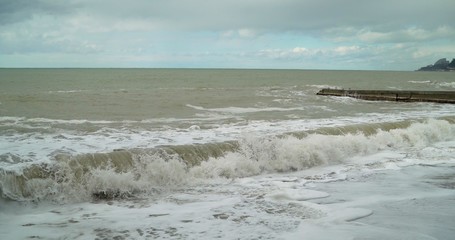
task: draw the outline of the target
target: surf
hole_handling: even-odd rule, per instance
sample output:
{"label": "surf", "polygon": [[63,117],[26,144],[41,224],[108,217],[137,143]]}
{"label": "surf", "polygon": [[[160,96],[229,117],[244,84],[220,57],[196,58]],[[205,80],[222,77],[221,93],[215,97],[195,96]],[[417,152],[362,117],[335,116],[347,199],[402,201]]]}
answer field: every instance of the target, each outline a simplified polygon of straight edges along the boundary
{"label": "surf", "polygon": [[326,127],[308,131],[294,132],[271,136],[262,136],[248,134],[237,140],[214,143],[181,145],[168,145],[149,148],[117,149],[111,152],[78,154],[59,154],[53,157],[52,161],[45,163],[33,163],[18,169],[0,170],[0,191],[3,198],[17,201],[34,202],[47,201],[64,202],[85,201],[99,197],[126,197],[138,194],[152,194],[162,190],[176,189],[209,179],[234,179],[272,173],[293,172],[324,165],[342,164],[345,160],[354,156],[365,156],[384,151],[398,151],[409,148],[430,146],[435,142],[454,140],[455,132],[455,120],[452,116],[439,119],[414,120],[333,127]]}

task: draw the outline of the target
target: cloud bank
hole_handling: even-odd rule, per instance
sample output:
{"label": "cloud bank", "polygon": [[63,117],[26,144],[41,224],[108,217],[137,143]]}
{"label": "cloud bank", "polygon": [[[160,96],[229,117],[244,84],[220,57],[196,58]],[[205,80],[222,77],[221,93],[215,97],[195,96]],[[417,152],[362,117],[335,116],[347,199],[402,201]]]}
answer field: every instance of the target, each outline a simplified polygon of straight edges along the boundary
{"label": "cloud bank", "polygon": [[404,0],[398,1],[318,0],[215,0],[211,1],[195,0],[139,0],[126,2],[117,0],[70,0],[66,1],[48,0],[20,0],[10,1],[0,0],[0,67],[198,67],[269,68],[376,69],[410,70],[429,63],[440,57],[455,57],[455,0]]}

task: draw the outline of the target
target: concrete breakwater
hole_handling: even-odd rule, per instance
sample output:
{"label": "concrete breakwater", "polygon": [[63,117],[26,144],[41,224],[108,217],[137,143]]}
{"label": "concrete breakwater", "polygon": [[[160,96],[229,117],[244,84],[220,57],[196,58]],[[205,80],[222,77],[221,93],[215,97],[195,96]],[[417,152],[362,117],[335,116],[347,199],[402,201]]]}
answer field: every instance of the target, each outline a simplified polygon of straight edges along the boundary
{"label": "concrete breakwater", "polygon": [[427,102],[446,103],[450,103],[455,104],[455,91],[413,91],[391,90],[356,90],[334,89],[326,88],[319,91],[316,95],[334,96],[345,97],[349,97],[366,100],[381,101],[391,101],[414,102]]}

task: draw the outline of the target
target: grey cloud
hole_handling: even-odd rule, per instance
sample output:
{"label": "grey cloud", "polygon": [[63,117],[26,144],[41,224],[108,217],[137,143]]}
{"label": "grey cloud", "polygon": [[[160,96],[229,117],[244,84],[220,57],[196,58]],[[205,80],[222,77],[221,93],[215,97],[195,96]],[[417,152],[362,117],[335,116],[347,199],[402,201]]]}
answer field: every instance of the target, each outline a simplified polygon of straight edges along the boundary
{"label": "grey cloud", "polygon": [[[195,55],[209,48],[206,44],[191,39],[188,33],[195,34],[206,32],[216,36],[206,41],[213,44],[211,50],[214,54],[227,52],[240,54],[238,57],[227,55],[236,63],[249,56],[251,61],[258,58],[257,66],[262,66],[262,60],[268,59],[272,68],[279,61],[286,63],[323,58],[336,60],[333,64],[351,59],[363,59],[362,63],[369,59],[374,63],[380,56],[389,58],[431,56],[437,51],[447,57],[448,47],[454,47],[455,31],[455,0],[384,0],[380,1],[370,0],[162,0],[13,0],[0,0],[0,53],[68,53],[95,54],[118,53],[117,49],[131,49],[146,48],[151,49],[150,45],[155,45],[154,52],[175,52],[178,46],[184,50],[191,49]],[[306,38],[315,39],[348,47],[324,51],[305,46]],[[297,40],[280,45],[280,34],[285,33],[289,41],[289,35],[295,36]],[[391,45],[401,44],[414,47],[406,49],[392,49]],[[265,50],[254,53],[249,52],[252,44]],[[422,46],[441,45],[441,50],[430,48],[422,50]],[[217,56],[206,62],[213,62],[219,58],[222,63],[226,56]],[[169,39],[182,39],[178,44],[172,43]],[[135,45],[138,37],[146,39]],[[271,45],[268,39],[275,42]]]}
{"label": "grey cloud", "polygon": [[[306,67],[312,66],[310,64],[318,64],[318,68],[326,66],[342,69],[378,69],[401,70],[405,69],[412,70],[419,65],[419,61],[412,55],[417,51],[416,46],[412,45],[403,45],[398,44],[390,46],[378,46],[374,45],[364,46],[342,46],[327,48],[307,48],[279,49],[266,49],[251,53],[251,55],[264,61],[272,60],[275,64],[290,63],[299,63]],[[438,55],[431,55],[430,58]]]}
{"label": "grey cloud", "polygon": [[[29,8],[28,1],[24,0],[12,1],[11,1],[4,0],[0,1],[0,24],[7,24],[22,21],[29,18],[33,13],[33,8]],[[33,5],[34,1],[30,1],[30,4]]]}
{"label": "grey cloud", "polygon": [[41,15],[39,14],[50,15],[64,15],[69,13],[78,5],[76,4],[62,1],[48,0],[0,0],[0,24],[4,25],[18,22],[22,22],[28,20],[35,15]]}
{"label": "grey cloud", "polygon": [[198,0],[137,1],[125,3],[124,1],[87,1],[83,3],[87,10],[104,17],[125,19],[136,18],[159,22],[163,27],[196,30],[224,30],[245,28],[258,29],[266,29],[272,31],[309,31],[344,26],[364,27],[368,26],[376,30],[381,31],[388,29],[416,26],[429,29],[443,25],[452,25],[455,19],[453,12],[455,8],[455,1],[451,0],[404,0],[398,1],[394,0],[372,1],[345,0],[341,1],[323,0],[283,0],[279,1],[269,0],[231,0],[227,1],[217,0],[210,1]]}
{"label": "grey cloud", "polygon": [[455,0],[399,0],[366,1],[352,0],[269,0],[175,0],[138,0],[134,1],[112,0],[71,0],[67,1],[45,0],[16,0],[8,1],[0,0],[0,23],[14,22],[28,18],[34,14],[54,14],[58,15],[79,14],[91,17],[94,22],[119,22],[135,20],[139,20],[164,29],[177,30],[220,31],[243,29],[248,29],[279,32],[284,31],[311,32],[320,33],[324,30],[339,27],[368,28],[373,31],[390,31],[414,26],[425,29],[430,29],[446,25],[453,25],[455,21],[453,10],[455,6]]}
{"label": "grey cloud", "polygon": [[361,41],[367,43],[394,43],[417,42],[422,42],[443,39],[455,39],[455,27],[444,25],[430,29],[426,29],[414,27],[399,29],[380,31],[374,31],[368,28],[356,29],[351,27],[345,28],[339,28],[326,30],[324,33],[325,37],[336,42],[357,41]]}

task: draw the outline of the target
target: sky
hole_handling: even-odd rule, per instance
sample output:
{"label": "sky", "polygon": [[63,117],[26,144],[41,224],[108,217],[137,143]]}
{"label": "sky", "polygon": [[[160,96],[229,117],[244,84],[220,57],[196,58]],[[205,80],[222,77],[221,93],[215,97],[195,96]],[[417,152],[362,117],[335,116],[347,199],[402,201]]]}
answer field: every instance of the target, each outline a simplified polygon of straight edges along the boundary
{"label": "sky", "polygon": [[118,67],[133,68],[242,68],[307,69],[397,70],[413,70],[432,63],[441,58],[455,59],[455,0],[449,0],[149,0],[0,0],[0,67],[77,67],[114,68]]}

